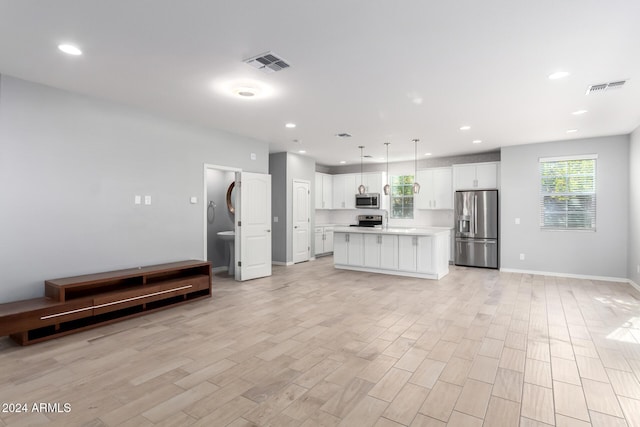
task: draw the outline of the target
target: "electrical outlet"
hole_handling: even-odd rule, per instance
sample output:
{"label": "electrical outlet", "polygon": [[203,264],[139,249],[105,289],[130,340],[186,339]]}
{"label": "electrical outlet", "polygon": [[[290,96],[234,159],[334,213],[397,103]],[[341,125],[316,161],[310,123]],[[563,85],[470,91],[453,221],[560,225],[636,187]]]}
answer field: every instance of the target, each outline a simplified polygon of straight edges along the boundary
{"label": "electrical outlet", "polygon": [[523,253],[522,252],[519,256],[519,259],[522,260],[520,261],[525,260],[525,254]]}
{"label": "electrical outlet", "polygon": [[139,195],[135,195],[134,198],[134,204],[136,205],[140,205],[141,203],[141,196]]}

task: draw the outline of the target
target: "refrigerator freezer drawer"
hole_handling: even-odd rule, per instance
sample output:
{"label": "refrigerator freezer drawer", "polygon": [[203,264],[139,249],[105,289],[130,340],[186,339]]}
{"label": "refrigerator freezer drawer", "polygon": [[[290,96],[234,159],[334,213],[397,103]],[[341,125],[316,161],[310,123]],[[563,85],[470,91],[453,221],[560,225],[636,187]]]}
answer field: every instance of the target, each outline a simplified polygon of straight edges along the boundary
{"label": "refrigerator freezer drawer", "polygon": [[498,268],[498,244],[497,240],[489,239],[465,239],[457,238],[455,244],[455,265],[494,268]]}

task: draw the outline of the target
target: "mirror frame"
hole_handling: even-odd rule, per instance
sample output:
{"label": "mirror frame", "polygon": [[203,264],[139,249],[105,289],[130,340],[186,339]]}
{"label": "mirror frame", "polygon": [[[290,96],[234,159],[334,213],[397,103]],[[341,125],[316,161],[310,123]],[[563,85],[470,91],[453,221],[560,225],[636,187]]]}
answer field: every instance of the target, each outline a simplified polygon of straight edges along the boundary
{"label": "mirror frame", "polygon": [[235,214],[235,208],[233,205],[232,196],[232,192],[235,187],[235,181],[233,181],[229,186],[226,195],[226,199],[227,207],[229,211],[231,214]]}

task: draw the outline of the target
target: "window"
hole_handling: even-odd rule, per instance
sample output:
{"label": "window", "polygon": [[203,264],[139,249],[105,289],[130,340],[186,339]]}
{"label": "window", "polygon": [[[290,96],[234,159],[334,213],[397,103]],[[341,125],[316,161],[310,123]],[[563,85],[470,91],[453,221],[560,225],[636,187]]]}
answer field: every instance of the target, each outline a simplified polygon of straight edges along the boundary
{"label": "window", "polygon": [[541,158],[539,163],[540,169],[540,229],[559,230],[585,230],[596,231],[596,165],[597,155],[582,156],[551,158]]}
{"label": "window", "polygon": [[391,218],[398,218],[413,219],[413,212],[414,198],[413,189],[414,175],[405,175],[401,176],[391,176]]}

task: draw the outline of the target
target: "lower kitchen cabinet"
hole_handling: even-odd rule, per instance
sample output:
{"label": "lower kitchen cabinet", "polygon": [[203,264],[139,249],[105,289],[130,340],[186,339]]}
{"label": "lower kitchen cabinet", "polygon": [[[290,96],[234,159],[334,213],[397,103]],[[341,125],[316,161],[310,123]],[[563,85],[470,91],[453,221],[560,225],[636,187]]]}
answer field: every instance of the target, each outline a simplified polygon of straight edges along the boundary
{"label": "lower kitchen cabinet", "polygon": [[364,234],[364,266],[373,268],[392,269],[398,269],[398,236],[394,235],[372,234]]}
{"label": "lower kitchen cabinet", "polygon": [[334,248],[334,235],[333,226],[325,226],[323,227],[315,227],[315,252],[314,252],[316,256],[320,255],[329,254],[333,252]]}
{"label": "lower kitchen cabinet", "polygon": [[363,234],[355,233],[335,233],[334,244],[334,264],[340,264],[356,266],[362,266],[364,263],[364,238]]}
{"label": "lower kitchen cabinet", "polygon": [[415,235],[408,235],[402,232],[385,231],[356,233],[340,231],[335,231],[334,254],[334,266],[338,268],[434,279],[439,279],[448,273],[450,250],[450,234],[449,230],[436,229],[432,233],[430,228],[427,232],[419,232]]}

